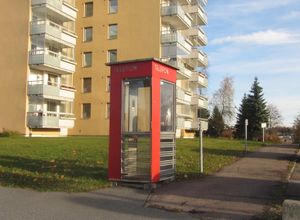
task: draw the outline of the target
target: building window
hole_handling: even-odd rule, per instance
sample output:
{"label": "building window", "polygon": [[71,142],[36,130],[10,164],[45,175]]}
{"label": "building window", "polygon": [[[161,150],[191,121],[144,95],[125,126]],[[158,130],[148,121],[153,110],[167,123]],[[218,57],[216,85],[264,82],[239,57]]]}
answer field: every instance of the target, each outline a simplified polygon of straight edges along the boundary
{"label": "building window", "polygon": [[108,120],[110,117],[110,103],[107,103],[106,106],[106,114],[105,116]]}
{"label": "building window", "polygon": [[117,13],[118,9],[118,0],[109,0],[109,13]]}
{"label": "building window", "polygon": [[116,24],[111,24],[109,25],[108,36],[109,34],[108,38],[111,39],[116,39],[118,34],[118,25]]}
{"label": "building window", "polygon": [[88,77],[89,78],[83,78],[83,93],[90,93],[92,89],[92,78]]}
{"label": "building window", "polygon": [[57,104],[55,102],[51,101],[47,101],[47,111],[50,112],[57,112]]}
{"label": "building window", "polygon": [[84,42],[88,42],[92,41],[93,37],[93,28],[91,27],[85,27],[84,30]]}
{"label": "building window", "polygon": [[85,103],[83,104],[82,105],[82,118],[85,119],[91,118],[91,104],[89,103]]}
{"label": "building window", "polygon": [[111,83],[111,79],[110,76],[107,76],[106,81],[106,91],[109,92],[110,92]]}
{"label": "building window", "polygon": [[108,53],[108,62],[110,63],[117,62],[117,50],[109,50]]}
{"label": "building window", "polygon": [[84,52],[83,55],[83,67],[91,67],[92,65],[92,52]]}
{"label": "building window", "polygon": [[93,16],[93,2],[88,2],[84,4],[84,13],[85,17],[89,17]]}

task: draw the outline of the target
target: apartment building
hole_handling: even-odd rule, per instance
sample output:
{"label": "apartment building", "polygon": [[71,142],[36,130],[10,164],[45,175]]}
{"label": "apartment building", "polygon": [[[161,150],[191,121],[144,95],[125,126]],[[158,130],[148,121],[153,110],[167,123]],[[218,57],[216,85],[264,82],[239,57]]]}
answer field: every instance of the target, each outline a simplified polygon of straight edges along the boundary
{"label": "apartment building", "polygon": [[74,58],[74,54],[77,38],[75,31],[75,23],[77,16],[77,10],[75,7],[75,1],[69,0],[15,0],[13,1],[1,1],[0,6],[1,17],[0,21],[0,25],[3,31],[0,37],[0,46],[3,51],[0,60],[0,82],[1,80],[0,92],[1,96],[0,101],[1,110],[0,111],[0,132],[5,129],[18,132],[28,136],[32,135],[37,136],[51,136],[68,135],[68,129],[73,128],[75,118],[73,111],[73,105],[75,94],[75,90],[72,84],[76,63]]}
{"label": "apartment building", "polygon": [[0,92],[1,96],[0,101],[0,132],[5,129],[19,132],[28,136],[53,135],[108,135],[110,103],[109,97],[110,87],[110,68],[105,64],[111,62],[154,57],[159,59],[178,68],[177,77],[177,137],[193,137],[194,131],[198,126],[197,114],[199,109],[207,107],[207,100],[203,93],[207,85],[207,78],[203,71],[208,63],[207,57],[202,49],[207,43],[207,38],[202,28],[207,24],[207,16],[204,9],[208,0],[73,0],[14,0],[9,2],[5,1],[0,1],[0,10],[1,14],[0,25],[3,31],[0,36],[0,45],[2,52],[0,59]]}
{"label": "apartment building", "polygon": [[207,22],[207,17],[204,8],[207,4],[207,0],[128,0],[124,1],[118,0],[76,0],[76,6],[79,10],[76,25],[78,40],[76,48],[76,59],[78,63],[74,77],[74,84],[76,91],[74,109],[76,119],[74,128],[70,130],[70,134],[77,135],[108,135],[110,102],[109,98],[110,82],[110,69],[105,64],[111,62],[153,57],[161,60],[178,68],[177,77],[177,137],[192,137],[199,123],[197,119],[199,109],[207,107],[207,99],[203,94],[207,85],[207,78],[203,71],[208,63],[206,54],[201,50],[207,43],[207,38],[202,28]]}

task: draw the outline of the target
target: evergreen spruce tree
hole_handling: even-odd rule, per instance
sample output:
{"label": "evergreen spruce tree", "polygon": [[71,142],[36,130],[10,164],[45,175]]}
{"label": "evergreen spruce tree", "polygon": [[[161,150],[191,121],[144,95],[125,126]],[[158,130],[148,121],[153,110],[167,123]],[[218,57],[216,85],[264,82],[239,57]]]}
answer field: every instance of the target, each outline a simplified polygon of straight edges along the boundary
{"label": "evergreen spruce tree", "polygon": [[260,137],[262,132],[261,123],[267,122],[268,118],[268,113],[265,100],[263,97],[263,90],[258,81],[256,76],[254,82],[252,85],[249,95],[244,95],[237,117],[237,122],[235,128],[236,129],[235,136],[238,138],[244,138],[245,134],[245,119],[248,119],[248,139],[256,139],[256,140]]}
{"label": "evergreen spruce tree", "polygon": [[248,119],[249,123],[248,127],[249,139],[253,139],[257,140],[259,136],[261,136],[262,132],[261,123],[267,122],[268,120],[268,114],[266,102],[264,98],[263,97],[263,90],[261,86],[259,84],[257,77],[255,77],[255,79],[250,91],[248,98],[249,109],[248,110]]}
{"label": "evergreen spruce tree", "polygon": [[211,117],[208,122],[208,129],[207,134],[213,137],[219,137],[222,133],[224,130],[224,126],[225,126],[223,118],[218,108],[215,106],[213,110],[212,116]]}

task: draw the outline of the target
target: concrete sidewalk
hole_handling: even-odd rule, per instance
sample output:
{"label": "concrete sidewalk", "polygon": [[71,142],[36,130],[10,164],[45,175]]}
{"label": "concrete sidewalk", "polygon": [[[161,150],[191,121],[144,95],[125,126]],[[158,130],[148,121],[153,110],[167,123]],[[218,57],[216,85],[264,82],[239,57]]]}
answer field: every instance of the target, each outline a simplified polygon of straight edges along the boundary
{"label": "concrete sidewalk", "polygon": [[300,200],[300,150],[297,155],[297,157],[295,161],[293,172],[288,182],[287,197],[288,199],[299,200]]}
{"label": "concrete sidewalk", "polygon": [[244,158],[224,168],[217,173],[211,176],[196,180],[183,182],[175,182],[171,184],[165,185],[152,194],[148,202],[149,206],[192,213],[201,218],[216,219],[249,219],[256,215],[262,213],[267,204],[271,202],[272,196],[280,187],[287,174],[288,170],[289,161],[295,154],[297,146],[289,145],[284,146],[270,146],[261,148],[259,151],[249,154]]}

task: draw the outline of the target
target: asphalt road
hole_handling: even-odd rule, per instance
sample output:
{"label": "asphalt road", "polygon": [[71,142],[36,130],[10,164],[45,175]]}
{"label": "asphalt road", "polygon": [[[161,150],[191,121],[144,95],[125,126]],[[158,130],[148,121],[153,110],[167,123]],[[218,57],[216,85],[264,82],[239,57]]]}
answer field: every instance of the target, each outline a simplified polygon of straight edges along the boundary
{"label": "asphalt road", "polygon": [[191,215],[180,213],[174,213],[152,208],[148,208],[143,205],[148,196],[147,191],[128,188],[119,187],[103,189],[98,191],[85,193],[71,193],[49,192],[38,192],[26,189],[4,188],[0,188],[0,220],[13,220],[17,219],[28,220],[44,220],[49,219],[54,220],[59,219],[68,220],[85,219],[83,220],[96,219],[122,220],[147,219],[191,219]]}

